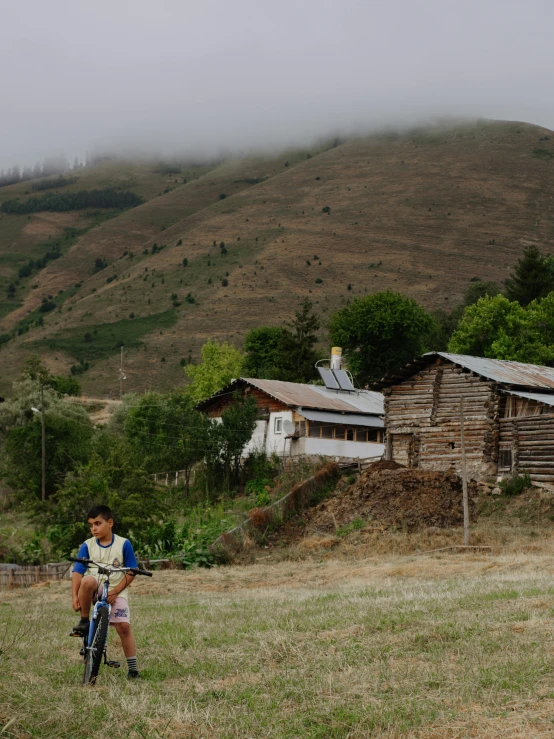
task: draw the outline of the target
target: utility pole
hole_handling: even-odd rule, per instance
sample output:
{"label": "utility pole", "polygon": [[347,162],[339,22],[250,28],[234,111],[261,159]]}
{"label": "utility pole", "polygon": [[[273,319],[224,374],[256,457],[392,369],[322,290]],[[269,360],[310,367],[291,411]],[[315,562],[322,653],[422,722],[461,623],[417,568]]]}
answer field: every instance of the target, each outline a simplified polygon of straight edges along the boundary
{"label": "utility pole", "polygon": [[470,535],[469,528],[470,523],[469,518],[469,503],[468,498],[467,475],[466,453],[465,446],[464,411],[464,400],[462,396],[460,403],[460,420],[461,442],[462,472],[463,502],[464,524],[464,545],[469,546]]}
{"label": "utility pole", "polygon": [[122,400],[123,388],[123,382],[126,378],[124,374],[123,367],[123,345],[121,346],[120,363],[119,377],[120,381],[120,400]]}
{"label": "utility pole", "polygon": [[45,432],[45,416],[44,393],[44,387],[41,381],[40,390],[41,410],[40,417],[41,415],[42,438],[41,442],[42,450],[42,469],[41,492],[41,497],[42,501],[46,501],[46,455]]}

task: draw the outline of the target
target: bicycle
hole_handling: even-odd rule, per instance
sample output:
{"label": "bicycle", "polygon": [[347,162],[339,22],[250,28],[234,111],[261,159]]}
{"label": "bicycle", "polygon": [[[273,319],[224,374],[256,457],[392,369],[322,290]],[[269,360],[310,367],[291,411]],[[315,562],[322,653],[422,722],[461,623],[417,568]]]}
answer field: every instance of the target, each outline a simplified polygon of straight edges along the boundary
{"label": "bicycle", "polygon": [[110,580],[110,575],[116,572],[131,573],[135,575],[152,576],[152,572],[130,567],[119,567],[99,563],[89,559],[81,558],[70,558],[70,561],[79,563],[86,566],[93,565],[98,568],[98,574],[106,576],[106,580],[102,583],[102,594],[95,604],[93,610],[88,634],[84,636],[78,633],[72,632],[70,636],[82,638],[84,643],[79,653],[84,657],[84,667],[83,684],[95,684],[103,658],[106,666],[116,668],[121,667],[119,662],[107,659],[107,648],[108,632],[111,609],[107,599]]}

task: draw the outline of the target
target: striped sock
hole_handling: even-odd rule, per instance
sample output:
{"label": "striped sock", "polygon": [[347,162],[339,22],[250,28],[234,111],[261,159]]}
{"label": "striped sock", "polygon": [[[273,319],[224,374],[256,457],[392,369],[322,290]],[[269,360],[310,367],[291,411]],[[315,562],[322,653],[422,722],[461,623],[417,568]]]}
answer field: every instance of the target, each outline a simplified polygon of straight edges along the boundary
{"label": "striped sock", "polygon": [[129,671],[137,671],[137,656],[133,656],[135,657],[127,658],[127,662]]}

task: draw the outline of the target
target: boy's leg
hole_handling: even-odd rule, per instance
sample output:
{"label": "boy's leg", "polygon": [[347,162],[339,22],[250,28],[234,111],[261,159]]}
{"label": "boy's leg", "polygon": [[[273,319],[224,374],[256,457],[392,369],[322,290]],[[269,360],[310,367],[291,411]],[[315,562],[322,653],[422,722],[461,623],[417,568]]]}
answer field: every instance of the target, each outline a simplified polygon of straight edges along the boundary
{"label": "boy's leg", "polygon": [[90,614],[91,606],[94,594],[98,591],[98,581],[93,576],[87,576],[82,579],[79,591],[80,614],[83,619],[88,619]]}
{"label": "boy's leg", "polygon": [[123,649],[126,659],[128,667],[128,672],[127,677],[130,679],[141,677],[137,667],[136,648],[134,637],[130,624],[127,622],[116,622],[114,625],[118,634],[120,637]]}
{"label": "boy's leg", "polygon": [[126,658],[131,658],[136,657],[136,647],[133,633],[130,624],[127,622],[116,622],[114,625],[117,632],[121,640],[124,653]]}

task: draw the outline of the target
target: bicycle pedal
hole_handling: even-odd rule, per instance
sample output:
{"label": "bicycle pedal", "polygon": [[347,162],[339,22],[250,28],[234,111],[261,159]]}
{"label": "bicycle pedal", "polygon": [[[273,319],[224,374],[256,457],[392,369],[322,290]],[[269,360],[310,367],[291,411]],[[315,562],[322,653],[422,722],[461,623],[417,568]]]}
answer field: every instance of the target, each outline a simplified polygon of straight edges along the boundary
{"label": "bicycle pedal", "polygon": [[83,646],[80,650],[79,655],[81,656],[85,656],[85,649]]}
{"label": "bicycle pedal", "polygon": [[71,637],[77,637],[83,639],[83,634],[75,631],[73,631],[68,635]]}
{"label": "bicycle pedal", "polygon": [[120,668],[121,664],[119,662],[111,660],[108,660],[105,662],[106,666],[114,668]]}

